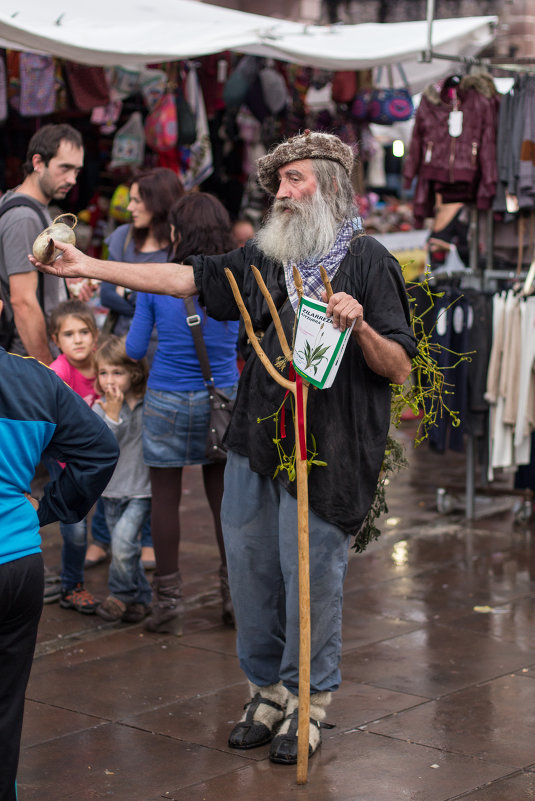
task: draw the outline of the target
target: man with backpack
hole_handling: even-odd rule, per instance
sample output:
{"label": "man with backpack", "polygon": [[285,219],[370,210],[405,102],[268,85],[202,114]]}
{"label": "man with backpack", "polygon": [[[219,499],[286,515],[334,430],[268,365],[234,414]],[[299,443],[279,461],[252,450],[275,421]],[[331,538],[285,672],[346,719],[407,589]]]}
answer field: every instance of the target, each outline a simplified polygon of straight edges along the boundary
{"label": "man with backpack", "polygon": [[25,178],[18,187],[5,193],[0,199],[0,286],[5,303],[4,311],[0,320],[0,345],[13,353],[32,356],[49,365],[54,357],[50,349],[46,323],[46,315],[62,301],[67,299],[67,290],[64,281],[53,276],[43,276],[29,264],[27,256],[37,235],[52,222],[47,208],[50,202],[63,200],[75,184],[83,165],[84,152],[81,134],[68,124],[49,124],[39,129],[30,140],[24,165]]}

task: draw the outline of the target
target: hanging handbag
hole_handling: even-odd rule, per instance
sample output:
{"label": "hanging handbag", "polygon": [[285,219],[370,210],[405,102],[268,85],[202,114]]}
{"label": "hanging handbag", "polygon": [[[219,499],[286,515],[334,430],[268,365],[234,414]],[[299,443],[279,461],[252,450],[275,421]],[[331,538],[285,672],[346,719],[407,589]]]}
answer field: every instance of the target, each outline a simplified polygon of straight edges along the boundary
{"label": "hanging handbag", "polygon": [[[392,66],[387,66],[388,71],[390,88],[376,88],[371,90],[367,106],[367,117],[369,122],[385,125],[390,125],[396,122],[409,120],[415,111],[405,72],[401,64],[396,64],[404,85],[400,88],[393,88]],[[378,67],[377,84],[381,81],[382,67]]]}
{"label": "hanging handbag", "polygon": [[206,443],[206,457],[213,462],[224,463],[226,459],[226,448],[223,444],[223,439],[230,422],[234,402],[219,389],[215,387],[205,344],[201,329],[201,320],[197,312],[192,297],[183,300],[188,314],[186,321],[191,331],[206,387],[209,391],[210,409],[210,417]]}
{"label": "hanging handbag", "polygon": [[357,74],[355,71],[336,71],[333,76],[331,93],[334,103],[350,104],[357,92],[358,87]]}
{"label": "hanging handbag", "polygon": [[188,147],[194,144],[197,140],[197,129],[196,118],[191,106],[185,96],[182,88],[178,87],[176,94],[177,119],[178,123],[178,145]]}
{"label": "hanging handbag", "polygon": [[125,167],[133,168],[141,165],[144,161],[145,145],[145,136],[141,112],[133,112],[126,123],[116,132],[113,139],[111,156],[110,169]]}
{"label": "hanging handbag", "polygon": [[74,104],[79,111],[90,112],[97,106],[104,106],[110,103],[110,90],[104,68],[100,66],[91,66],[65,61],[64,67],[68,85]]}

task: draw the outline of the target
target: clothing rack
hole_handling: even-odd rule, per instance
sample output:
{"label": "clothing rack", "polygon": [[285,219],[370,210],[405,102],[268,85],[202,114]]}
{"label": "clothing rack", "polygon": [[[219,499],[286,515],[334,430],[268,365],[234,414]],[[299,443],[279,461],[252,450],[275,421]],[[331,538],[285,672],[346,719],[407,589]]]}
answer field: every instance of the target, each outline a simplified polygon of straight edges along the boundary
{"label": "clothing rack", "polygon": [[[486,474],[486,465],[483,465],[480,485],[476,480],[476,437],[472,434],[466,434],[466,474],[464,488],[456,485],[441,486],[437,488],[437,511],[445,513],[452,510],[451,494],[464,491],[464,512],[467,520],[473,520],[476,516],[476,500],[493,496],[517,496],[522,499],[520,510],[522,520],[528,520],[531,515],[531,502],[534,495],[530,489],[522,490],[490,487]],[[444,273],[438,277],[464,278],[463,277],[475,278],[481,291],[492,291],[492,282],[496,280],[514,280],[519,281],[528,279],[535,270],[535,260],[529,271],[497,270],[492,269],[493,233],[493,217],[492,210],[488,210],[486,235],[487,249],[486,269],[480,270],[478,249],[479,239],[479,212],[474,204],[470,209],[470,237],[469,268],[466,272]]]}
{"label": "clothing rack", "polygon": [[[492,280],[516,280],[527,277],[525,273],[493,269],[493,213],[491,209],[487,212],[486,243],[486,269],[479,270],[479,212],[474,205],[470,211],[469,236],[470,240],[469,261],[469,271],[465,274],[479,276],[481,291],[489,288]],[[435,12],[435,0],[427,0],[427,12],[426,16],[428,28],[427,49],[421,52],[419,61],[425,63],[438,59],[466,65],[483,67],[486,71],[497,70],[514,74],[529,71],[529,67],[535,64],[535,60],[530,58],[508,59],[506,64],[497,63],[488,58],[480,58],[440,53],[433,50],[432,35],[432,28]],[[467,437],[466,451],[465,514],[468,520],[473,520],[475,516],[476,486],[475,476],[476,466],[474,435],[470,434]],[[524,510],[529,500],[529,510],[531,514],[531,501],[533,494],[530,490],[525,491],[513,490],[498,490],[495,494],[524,494]],[[437,489],[437,506],[445,505],[447,489],[442,487]],[[490,491],[488,485],[477,489],[488,495]],[[535,271],[535,257],[530,272]],[[484,483],[488,484],[485,470]]]}
{"label": "clothing rack", "polygon": [[421,51],[419,63],[429,63],[434,60],[444,60],[462,64],[469,67],[474,66],[482,67],[489,71],[496,70],[514,74],[533,71],[529,68],[535,65],[535,60],[522,60],[517,63],[512,59],[508,59],[506,64],[494,62],[489,58],[483,58],[455,55],[449,55],[430,50]]}

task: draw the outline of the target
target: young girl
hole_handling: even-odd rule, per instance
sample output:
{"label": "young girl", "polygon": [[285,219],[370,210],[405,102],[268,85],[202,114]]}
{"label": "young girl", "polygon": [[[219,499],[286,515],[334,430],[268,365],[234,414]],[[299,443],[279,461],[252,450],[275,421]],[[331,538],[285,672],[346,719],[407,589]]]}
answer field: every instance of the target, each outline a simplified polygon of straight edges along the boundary
{"label": "young girl", "polygon": [[110,594],[96,612],[107,621],[140,622],[149,611],[151,592],[141,561],[141,544],[139,532],[150,514],[150,491],[149,469],[143,464],[142,445],[142,413],[148,370],[145,360],[136,361],[127,357],[123,339],[111,335],[98,349],[95,355],[97,378],[97,389],[104,395],[95,405],[95,411],[105,421],[116,436],[120,447],[120,457],[114,473],[102,496],[107,525],[111,535],[112,560],[110,565],[108,585]]}
{"label": "young girl", "polygon": [[[51,313],[49,324],[50,337],[62,353],[50,364],[51,369],[91,406],[99,396],[95,388],[95,374],[93,358],[98,332],[94,315],[86,304],[78,300],[69,300],[58,305]],[[62,557],[60,606],[87,614],[94,614],[99,602],[84,588],[84,563],[87,544],[87,518],[78,523],[72,524],[59,524],[63,540]],[[52,459],[44,459],[52,479],[59,475],[62,466]]]}

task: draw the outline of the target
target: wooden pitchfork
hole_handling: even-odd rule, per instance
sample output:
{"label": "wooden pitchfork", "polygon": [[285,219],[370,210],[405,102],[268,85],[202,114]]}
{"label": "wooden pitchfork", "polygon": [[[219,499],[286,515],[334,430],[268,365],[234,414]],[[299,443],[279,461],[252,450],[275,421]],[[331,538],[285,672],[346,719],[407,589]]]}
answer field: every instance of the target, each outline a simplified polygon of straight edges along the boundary
{"label": "wooden pitchfork", "polygon": [[[298,559],[300,635],[299,660],[298,750],[297,757],[297,784],[305,784],[307,780],[308,761],[310,704],[310,589],[309,566],[308,484],[306,443],[303,454],[299,435],[297,422],[294,416],[296,456],[297,511],[298,519]],[[303,429],[306,433],[306,413],[309,383],[303,379],[301,392],[296,381],[290,381],[282,376],[265,354],[253,329],[252,322],[233,274],[229,269],[225,267],[225,272],[244,323],[250,342],[263,365],[274,380],[294,396],[296,410],[301,410]],[[288,362],[292,362],[292,354],[276,308],[259,270],[253,264],[251,266],[255,279],[268,305],[284,356]],[[303,287],[301,277],[295,265],[293,269],[294,282],[300,299],[303,293]],[[332,294],[332,289],[326,272],[321,265],[320,270],[328,300]]]}

